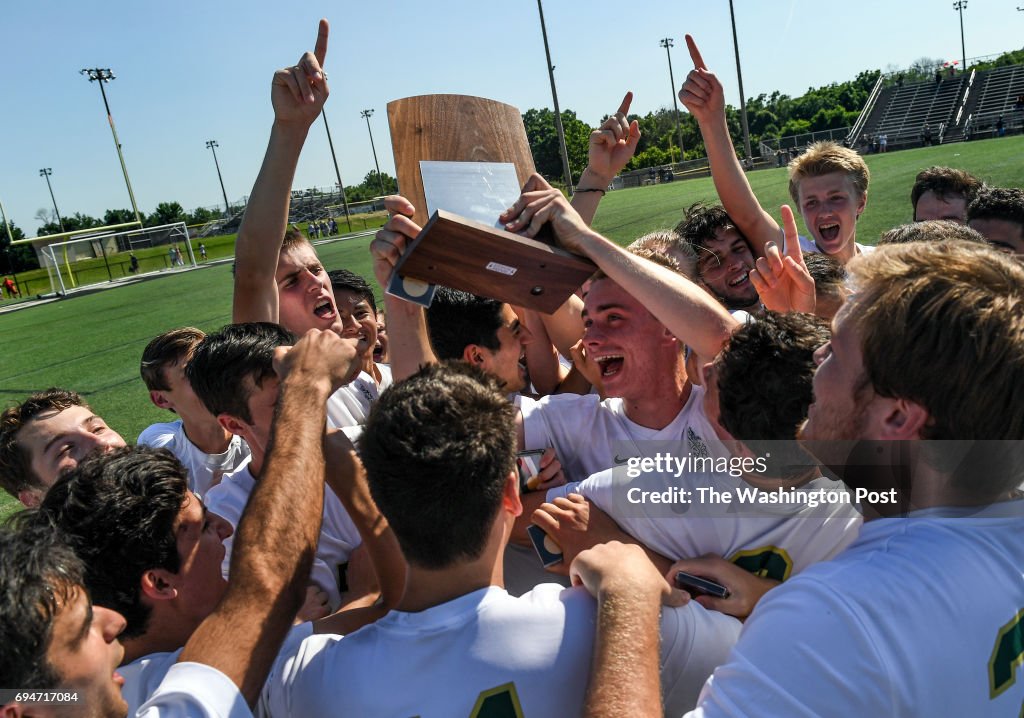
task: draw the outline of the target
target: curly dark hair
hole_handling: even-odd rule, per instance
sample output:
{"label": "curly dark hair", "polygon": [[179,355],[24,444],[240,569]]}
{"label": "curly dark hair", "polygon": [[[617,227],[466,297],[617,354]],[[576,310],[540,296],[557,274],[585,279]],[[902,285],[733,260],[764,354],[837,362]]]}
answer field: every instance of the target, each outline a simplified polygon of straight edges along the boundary
{"label": "curly dark hair", "polygon": [[1024,229],[1024,189],[992,187],[981,190],[967,208],[967,221],[978,219],[998,219],[1016,223]]}
{"label": "curly dark hair", "polygon": [[694,251],[698,257],[708,241],[714,238],[718,230],[736,226],[722,206],[718,205],[708,205],[698,202],[689,206],[684,213],[684,219],[676,225],[675,231]]}
{"label": "curly dark hair", "polygon": [[967,226],[950,220],[928,220],[901,225],[883,232],[877,244],[880,246],[913,242],[931,242],[955,240],[984,243],[986,241],[981,234]]}
{"label": "curly dark hair", "polygon": [[500,506],[506,480],[515,467],[516,445],[515,408],[503,394],[495,378],[460,360],[425,366],[415,374],[385,391],[372,409],[360,441],[360,451],[373,498],[392,527],[408,562],[426,568],[444,568],[459,560],[480,557]]}
{"label": "curly dark hair", "polygon": [[92,455],[63,477],[50,489],[38,511],[40,521],[46,521],[59,531],[84,564],[84,582],[96,604],[118,611],[128,621],[123,637],[139,636],[146,632],[150,610],[141,600],[140,579],[145,571],[159,567],[174,573],[181,569],[174,527],[188,494],[187,471],[170,451],[140,446],[120,448],[107,453]]}
{"label": "curly dark hair", "polygon": [[743,325],[734,332],[727,345],[716,359],[721,423],[728,432],[739,440],[793,440],[813,400],[812,382],[815,369],[814,352],[830,339],[831,334],[827,323],[814,315],[797,313],[778,313],[767,311],[755,321]]}
{"label": "curly dark hair", "polygon": [[921,196],[929,191],[933,192],[938,198],[943,199],[949,195],[961,195],[969,203],[983,186],[983,181],[965,170],[949,167],[933,166],[920,171],[916,177],[911,193],[911,200],[914,211],[914,220],[917,216],[916,211],[918,202]]}

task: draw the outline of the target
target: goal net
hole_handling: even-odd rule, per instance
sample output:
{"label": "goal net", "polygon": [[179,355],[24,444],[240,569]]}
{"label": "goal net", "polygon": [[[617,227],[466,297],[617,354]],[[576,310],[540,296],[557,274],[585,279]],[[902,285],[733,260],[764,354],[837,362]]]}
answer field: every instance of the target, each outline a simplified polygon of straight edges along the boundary
{"label": "goal net", "polygon": [[52,292],[63,294],[98,284],[116,282],[156,272],[168,271],[196,265],[195,254],[184,222],[120,231],[105,231],[101,228],[78,234],[72,239],[40,244],[34,243],[41,266],[47,270]]}

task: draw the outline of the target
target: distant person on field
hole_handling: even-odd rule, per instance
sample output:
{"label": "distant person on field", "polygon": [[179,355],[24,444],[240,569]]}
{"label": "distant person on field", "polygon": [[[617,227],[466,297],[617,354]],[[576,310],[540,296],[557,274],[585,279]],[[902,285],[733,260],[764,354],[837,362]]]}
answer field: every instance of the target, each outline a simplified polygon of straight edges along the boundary
{"label": "distant person on field", "polygon": [[[866,207],[869,171],[862,157],[854,151],[832,142],[816,142],[789,164],[789,191],[812,238],[799,237],[802,250],[825,252],[845,265],[854,256],[874,249],[856,242],[857,220]],[[771,242],[782,248],[783,233],[777,221],[761,207],[746,178],[731,141],[726,123],[724,90],[717,76],[708,70],[692,37],[687,36],[687,42],[694,65],[679,93],[679,98],[697,119],[707,150],[715,187],[726,211],[749,242],[756,257],[764,256]],[[885,135],[880,135],[880,151],[884,151]]]}
{"label": "distant person on field", "polygon": [[142,355],[140,372],[153,404],[180,416],[176,421],[151,425],[138,436],[137,444],[159,448],[166,448],[179,459],[188,471],[189,489],[203,497],[225,474],[233,472],[249,458],[250,450],[244,440],[225,429],[196,396],[185,373],[186,367],[195,349],[207,335],[195,327],[184,327],[163,333],[149,342]]}
{"label": "distant person on field", "polygon": [[966,220],[966,207],[984,184],[979,178],[964,170],[950,167],[933,166],[923,170],[917,174],[911,193],[914,221],[937,220],[948,220],[963,224]]}
{"label": "distant person on field", "polygon": [[52,388],[32,395],[16,406],[7,408],[0,416],[0,487],[27,507],[38,506],[48,490],[64,472],[74,469],[83,458],[95,451],[105,451],[125,446],[124,440],[99,417],[76,392],[57,388]]}
{"label": "distant person on field", "polygon": [[131,273],[137,273],[139,268],[139,262],[138,258],[133,254],[135,253],[130,253],[129,264],[130,262],[129,271]]}
{"label": "distant person on field", "polygon": [[6,292],[9,298],[13,298],[16,296],[20,297],[21,293],[20,291],[10,277],[5,277],[3,284],[3,287]]}
{"label": "distant person on field", "polygon": [[1024,190],[1017,188],[986,188],[980,192],[967,208],[967,220],[968,226],[980,232],[989,242],[1002,251],[1024,257]]}
{"label": "distant person on field", "polygon": [[204,243],[200,243],[198,248],[199,250],[200,256],[202,260],[207,260],[207,250]]}

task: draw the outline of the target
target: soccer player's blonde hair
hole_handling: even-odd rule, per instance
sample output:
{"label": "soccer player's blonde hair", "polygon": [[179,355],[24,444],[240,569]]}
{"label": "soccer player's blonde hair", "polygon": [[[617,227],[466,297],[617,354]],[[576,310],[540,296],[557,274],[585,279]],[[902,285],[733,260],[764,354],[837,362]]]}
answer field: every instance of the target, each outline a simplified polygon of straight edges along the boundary
{"label": "soccer player's blonde hair", "polygon": [[815,177],[837,172],[844,173],[851,179],[859,197],[866,195],[869,182],[869,170],[862,157],[856,152],[831,141],[820,141],[810,145],[805,152],[789,163],[789,191],[792,198],[799,208],[800,203],[799,190],[800,181],[808,177]]}

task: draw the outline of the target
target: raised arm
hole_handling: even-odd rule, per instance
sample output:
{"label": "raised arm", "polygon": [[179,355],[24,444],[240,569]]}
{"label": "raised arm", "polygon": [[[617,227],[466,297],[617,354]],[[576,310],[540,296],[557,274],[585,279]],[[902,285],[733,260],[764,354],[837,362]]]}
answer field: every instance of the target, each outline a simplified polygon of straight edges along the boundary
{"label": "raised arm", "polygon": [[279,319],[278,291],[275,277],[279,253],[287,226],[291,188],[298,160],[310,126],[320,114],[329,93],[325,74],[322,69],[326,54],[329,28],[326,19],[321,19],[314,53],[306,52],[296,65],[276,72],[273,79],[271,97],[275,116],[265,157],[249,199],[236,242],[233,315],[234,323],[260,321],[277,323]]}
{"label": "raised arm", "polygon": [[357,365],[356,340],[313,329],[289,351],[281,347],[274,359],[278,375],[283,377],[265,465],[240,521],[232,552],[231,577],[224,599],[191,635],[178,661],[204,663],[222,672],[238,686],[250,706],[254,705],[273,661],[303,599],[320,531],[325,473],[323,445],[327,397],[350,378]]}
{"label": "raised arm", "polygon": [[685,599],[681,593],[671,588],[637,546],[611,542],[580,553],[569,568],[573,585],[583,585],[597,600],[597,621],[591,673],[583,714],[588,718],[609,718],[623,716],[654,718],[663,714],[660,686],[659,656],[661,604],[679,605]]}
{"label": "raised arm", "polygon": [[592,224],[599,203],[612,179],[621,171],[634,155],[641,135],[637,120],[630,122],[627,117],[633,94],[627,91],[616,113],[607,118],[598,129],[592,132],[589,139],[588,164],[578,181],[571,204],[588,225]]}
{"label": "raised arm", "polygon": [[716,75],[708,70],[693,38],[686,34],[686,41],[694,67],[679,92],[679,99],[697,120],[702,134],[715,187],[724,208],[751,244],[756,256],[764,256],[766,242],[779,240],[781,233],[777,223],[762,207],[753,192],[733,147],[727,125],[723,87]]}
{"label": "raised arm", "polygon": [[685,277],[669,269],[631,254],[587,226],[558,191],[552,189],[540,175],[534,175],[528,182],[521,199],[500,218],[510,231],[520,231],[528,236],[534,236],[543,224],[550,221],[560,244],[571,251],[586,255],[612,279],[639,301],[680,340],[702,356],[715,357],[738,323],[725,309],[706,292]]}
{"label": "raised arm", "polygon": [[399,601],[404,590],[406,571],[406,564],[394,533],[372,499],[366,479],[365,471],[351,443],[343,432],[333,430],[326,439],[327,483],[341,501],[357,529],[369,554],[381,593],[381,603],[377,606],[334,614],[316,622],[315,632],[345,634],[382,616]]}
{"label": "raised arm", "polygon": [[[429,341],[424,308],[416,304],[402,300],[385,293],[384,300],[388,323],[389,351],[394,381],[398,381],[413,374],[423,365],[438,362]],[[382,289],[386,289],[394,268],[408,245],[419,233],[421,228],[410,219],[415,211],[413,205],[402,196],[390,196],[385,198],[385,207],[391,216],[388,222],[379,230],[370,246],[375,276]]]}

